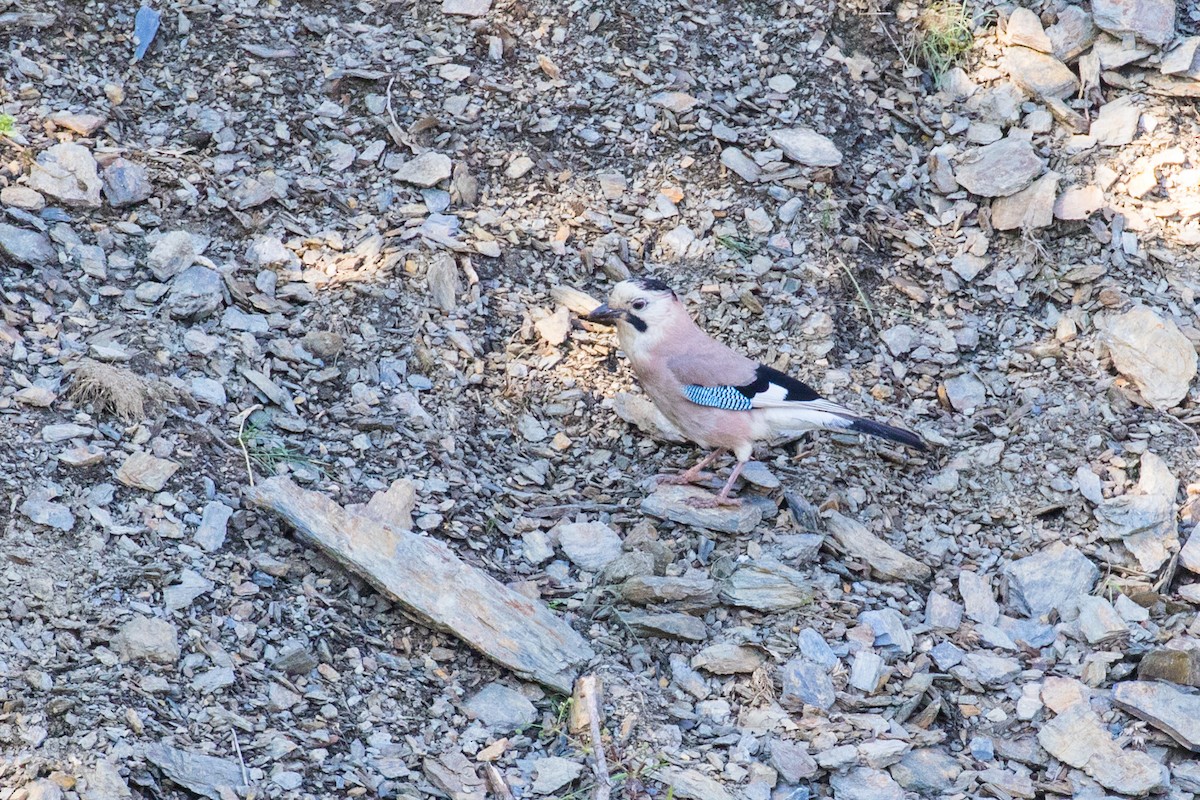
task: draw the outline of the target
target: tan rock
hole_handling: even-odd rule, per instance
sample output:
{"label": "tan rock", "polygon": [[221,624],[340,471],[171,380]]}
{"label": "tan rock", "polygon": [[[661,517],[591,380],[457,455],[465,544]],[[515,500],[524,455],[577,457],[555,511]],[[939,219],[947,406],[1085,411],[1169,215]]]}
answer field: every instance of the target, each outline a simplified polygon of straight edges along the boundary
{"label": "tan rock", "polygon": [[1079,82],[1074,73],[1064,64],[1052,55],[1025,47],[1011,46],[1005,50],[1005,70],[1016,84],[1026,91],[1038,97],[1051,97],[1062,99],[1075,94],[1079,88]]}
{"label": "tan rock", "polygon": [[1051,226],[1054,216],[1054,209],[1060,175],[1052,171],[1044,175],[1027,188],[1011,196],[997,198],[992,205],[992,225],[996,230],[1038,229]]}
{"label": "tan rock", "polygon": [[169,479],[179,468],[179,463],[155,457],[140,450],[129,455],[117,473],[118,480],[128,486],[154,492],[160,491]]}
{"label": "tan rock", "polygon": [[1003,40],[1006,44],[1023,46],[1045,53],[1050,53],[1054,50],[1051,40],[1043,29],[1040,19],[1033,11],[1022,7],[1017,7],[1012,12],[1008,19]]}
{"label": "tan rock", "polygon": [[1197,371],[1197,354],[1191,343],[1171,319],[1163,319],[1146,306],[1138,306],[1124,314],[1113,317],[1105,317],[1097,322],[1117,370],[1136,384],[1143,398],[1156,409],[1164,411],[1174,407],[1186,397],[1191,382]]}
{"label": "tan rock", "polygon": [[1080,187],[1069,187],[1059,196],[1054,206],[1054,216],[1061,220],[1083,220],[1088,218],[1104,205],[1104,194],[1100,187],[1094,184]]}

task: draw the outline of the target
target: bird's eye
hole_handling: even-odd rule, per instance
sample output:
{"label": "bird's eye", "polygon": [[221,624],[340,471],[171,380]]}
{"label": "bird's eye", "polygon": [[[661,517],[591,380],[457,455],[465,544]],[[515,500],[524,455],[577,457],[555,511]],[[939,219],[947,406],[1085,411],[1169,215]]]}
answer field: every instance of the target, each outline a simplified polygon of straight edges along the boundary
{"label": "bird's eye", "polygon": [[641,299],[637,299],[631,303],[631,309],[640,311],[645,308],[647,304],[645,300]]}

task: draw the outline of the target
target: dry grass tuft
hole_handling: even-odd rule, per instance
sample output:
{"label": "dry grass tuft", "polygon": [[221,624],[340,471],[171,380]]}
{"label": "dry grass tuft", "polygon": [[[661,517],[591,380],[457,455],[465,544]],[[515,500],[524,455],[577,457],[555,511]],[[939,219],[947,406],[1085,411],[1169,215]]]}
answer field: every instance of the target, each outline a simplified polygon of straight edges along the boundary
{"label": "dry grass tuft", "polygon": [[145,419],[146,405],[162,398],[164,392],[154,384],[138,376],[128,369],[107,364],[90,359],[83,359],[73,371],[72,384],[68,398],[78,404],[90,404],[96,414],[110,413],[125,423],[139,422]]}

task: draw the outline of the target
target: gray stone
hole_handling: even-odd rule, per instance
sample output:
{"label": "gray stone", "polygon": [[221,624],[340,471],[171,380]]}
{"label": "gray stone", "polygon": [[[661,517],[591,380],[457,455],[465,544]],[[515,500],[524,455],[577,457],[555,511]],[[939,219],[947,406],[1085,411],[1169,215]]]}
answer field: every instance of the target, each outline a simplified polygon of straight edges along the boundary
{"label": "gray stone", "polygon": [[802,657],[790,659],[781,669],[782,689],[780,700],[785,706],[794,706],[804,704],[826,710],[833,706],[836,699],[836,691],[829,675],[823,667]]}
{"label": "gray stone", "polygon": [[1063,62],[1069,63],[1087,50],[1096,39],[1097,31],[1090,13],[1080,6],[1067,5],[1058,12],[1057,21],[1045,31],[1051,42],[1053,54]]}
{"label": "gray stone", "polygon": [[116,477],[127,486],[153,492],[161,491],[167,480],[178,470],[180,464],[169,460],[158,458],[142,451],[135,451],[127,457],[118,471]]}
{"label": "gray stone", "polygon": [[74,527],[76,518],[67,506],[52,501],[59,492],[43,488],[31,491],[26,500],[22,502],[18,509],[21,514],[35,523],[63,531],[71,531]]}
{"label": "gray stone", "polygon": [[1105,146],[1121,146],[1131,143],[1135,138],[1141,113],[1141,110],[1131,95],[1123,95],[1100,107],[1097,117],[1091,124],[1090,135],[1094,136],[1098,144]]}
{"label": "gray stone", "polygon": [[93,436],[96,432],[93,427],[72,423],[63,423],[43,426],[40,434],[43,442],[54,443],[79,438],[87,438]]}
{"label": "gray stone", "polygon": [[1044,53],[1048,53],[1052,51],[1053,46],[1050,39],[1042,27],[1041,22],[1036,13],[1026,8],[1018,7],[1013,9],[1006,22],[1004,36],[1004,43],[1012,45],[1017,45]]}
{"label": "gray stone", "polygon": [[1093,0],[1092,11],[1096,26],[1118,37],[1131,33],[1148,43],[1162,47],[1169,43],[1175,35],[1176,0]]}
{"label": "gray stone", "polygon": [[765,656],[761,650],[753,647],[728,643],[709,645],[691,658],[691,667],[714,674],[725,675],[749,673],[753,672],[765,663]]}
{"label": "gray stone", "polygon": [[166,608],[173,611],[186,608],[197,598],[210,592],[215,586],[212,582],[190,569],[182,569],[177,583],[163,588],[163,601]]}
{"label": "gray stone", "polygon": [[925,611],[925,621],[927,626],[933,630],[956,631],[961,626],[964,612],[964,608],[947,596],[937,591],[931,591],[927,599]]}
{"label": "gray stone", "polygon": [[41,194],[23,185],[15,184],[0,189],[0,204],[36,213],[42,210],[45,206],[45,199]]}
{"label": "gray stone", "polygon": [[474,718],[490,729],[498,733],[507,733],[522,729],[530,725],[536,720],[537,712],[532,703],[521,693],[500,683],[490,683],[463,704],[463,708]]}
{"label": "gray stone", "polygon": [[998,198],[993,201],[991,209],[991,219],[993,227],[997,230],[1034,230],[1048,227],[1053,223],[1058,183],[1061,176],[1056,172],[1050,171],[1039,178],[1028,187],[1010,196]]}
{"label": "gray stone", "polygon": [[695,769],[664,768],[652,773],[653,778],[669,786],[674,796],[690,800],[735,800],[733,796],[716,780]]}
{"label": "gray stone", "polygon": [[912,653],[914,641],[912,634],[905,628],[905,620],[895,609],[888,608],[884,609],[862,612],[858,617],[859,624],[869,626],[874,633],[874,647],[896,650],[905,655]]}
{"label": "gray stone", "polygon": [[834,774],[830,778],[835,800],[904,800],[905,792],[897,782],[885,772],[867,767],[856,767],[843,774]]}
{"label": "gray stone", "polygon": [[1011,136],[996,142],[976,149],[967,153],[955,169],[955,178],[958,183],[974,194],[986,197],[1000,197],[1014,194],[1028,186],[1041,172],[1044,165],[1029,141]]}
{"label": "gray stone", "polygon": [[22,266],[41,267],[57,262],[57,252],[49,238],[43,234],[4,223],[0,223],[0,255]]}
{"label": "gray stone", "polygon": [[249,176],[241,180],[232,193],[230,201],[237,209],[243,211],[263,205],[272,200],[286,197],[288,190],[288,182],[271,171],[267,170],[257,176]]}
{"label": "gray stone", "polygon": [[205,377],[197,377],[192,379],[189,385],[190,392],[196,400],[219,408],[226,404],[227,398],[224,386],[221,382]]}
{"label": "gray stone", "polygon": [[841,165],[843,158],[842,154],[830,139],[809,128],[803,127],[784,128],[771,131],[770,136],[775,145],[782,149],[786,157],[803,165],[818,167],[831,167]]}
{"label": "gray stone", "polygon": [[851,666],[849,681],[850,686],[864,692],[873,693],[878,689],[886,669],[884,660],[875,653],[868,651],[859,651],[855,656]]}
{"label": "gray stone", "polygon": [[962,650],[951,642],[944,641],[930,649],[930,656],[941,671],[947,671],[953,667],[961,664],[964,654]]}
{"label": "gray stone", "polygon": [[1169,779],[1166,768],[1147,753],[1121,749],[1096,713],[1084,702],[1072,704],[1038,729],[1037,738],[1042,747],[1058,760],[1083,771],[1102,785],[1122,794],[1142,796],[1163,787]]}
{"label": "gray stone", "polygon": [[227,533],[227,524],[234,510],[220,501],[211,501],[206,504],[202,514],[202,519],[194,536],[194,540],[197,545],[207,552],[214,552],[223,546]]}
{"label": "gray stone", "polygon": [[891,775],[905,790],[916,793],[922,797],[934,796],[950,791],[962,770],[961,766],[956,759],[941,750],[932,748],[912,750],[904,755],[899,762],[890,768]]}
{"label": "gray stone", "polygon": [[110,205],[115,208],[130,206],[144,201],[151,196],[153,188],[149,180],[147,169],[143,165],[131,162],[123,158],[117,158],[104,169],[101,175],[104,195]]}
{"label": "gray stone", "polygon": [[81,785],[77,787],[80,794],[81,800],[125,800],[133,795],[113,764],[105,758],[98,758],[92,767],[83,771]]}
{"label": "gray stone", "polygon": [[178,274],[194,264],[200,251],[199,244],[193,236],[186,231],[170,231],[159,236],[147,257],[147,265],[158,281],[165,281]]}
{"label": "gray stone", "polygon": [[809,582],[802,573],[773,560],[764,558],[759,561],[739,564],[729,577],[722,582],[720,596],[727,603],[766,612],[780,612],[803,607],[812,603],[813,593]]}
{"label": "gray stone", "polygon": [[803,744],[793,742],[780,739],[772,739],[770,746],[770,764],[784,781],[788,783],[795,783],[810,778],[817,773],[818,766]]}
{"label": "gray stone", "polygon": [[954,256],[951,262],[951,269],[963,280],[967,282],[972,281],[989,266],[990,262],[989,258],[968,252],[963,252]]}
{"label": "gray stone", "polygon": [[946,395],[953,408],[961,412],[973,411],[983,406],[986,401],[986,387],[979,379],[967,372],[950,379],[945,382]]}
{"label": "gray stone", "polygon": [[243,331],[255,334],[263,334],[269,331],[269,322],[266,316],[259,314],[247,313],[235,306],[230,306],[222,313],[221,324],[225,329],[233,331]]}
{"label": "gray stone", "polygon": [[662,613],[654,614],[630,611],[618,613],[621,622],[636,633],[646,636],[696,642],[703,641],[708,638],[707,628],[703,620],[698,617],[683,613]]}
{"label": "gray stone", "polygon": [[554,793],[579,777],[583,769],[583,765],[560,757],[546,757],[533,760],[533,769],[535,776],[532,786],[533,793],[542,795]]}
{"label": "gray stone", "polygon": [[111,643],[121,660],[125,662],[143,660],[166,665],[174,665],[180,657],[180,649],[176,630],[174,626],[165,620],[138,615],[121,627],[120,631],[114,636]]}
{"label": "gray stone", "polygon": [[52,146],[40,154],[31,168],[29,186],[33,189],[69,207],[96,208],[101,205],[101,184],[95,159],[87,148],[73,143],[61,143]]}
{"label": "gray stone", "polygon": [[161,742],[146,747],[145,758],[160,769],[170,781],[195,793],[216,800],[223,800],[227,793],[236,797],[235,790],[242,787],[242,768],[236,760],[219,758],[183,750]]}
{"label": "gray stone", "polygon": [[1165,411],[1179,404],[1187,395],[1191,382],[1197,374],[1197,357],[1196,350],[1171,319],[1162,317],[1146,306],[1139,305],[1121,315],[1107,315],[1097,322],[1107,348],[1118,371],[1136,384],[1143,398],[1159,411]]}
{"label": "gray stone", "polygon": [[1200,695],[1186,693],[1172,685],[1160,682],[1126,681],[1114,686],[1112,697],[1116,705],[1168,734],[1183,746],[1193,751],[1200,752]]}
{"label": "gray stone", "polygon": [[25,800],[63,800],[64,795],[61,787],[51,779],[47,778],[42,778],[25,785],[22,790],[25,792]]}
{"label": "gray stone", "polygon": [[1015,608],[1025,615],[1036,618],[1047,614],[1052,610],[1061,610],[1080,595],[1089,593],[1099,578],[1099,569],[1078,550],[1057,542],[1039,552],[1009,564],[1005,569],[1008,579],[1008,596]]}
{"label": "gray stone", "polygon": [[880,338],[888,348],[892,355],[897,356],[903,355],[913,349],[917,338],[917,332],[911,325],[901,324],[886,329],[880,333]]}
{"label": "gray stone", "polygon": [[320,664],[317,659],[303,642],[293,641],[281,645],[279,652],[271,661],[272,668],[291,675],[307,675]]}
{"label": "gray stone", "polygon": [[995,625],[999,619],[1000,609],[994,597],[990,581],[971,571],[961,571],[959,577],[959,590],[964,600],[965,612],[969,618],[986,625]]}
{"label": "gray stone", "polygon": [[1186,542],[1179,552],[1179,564],[1190,571],[1196,573],[1200,573],[1200,525],[1197,525],[1191,532]]}
{"label": "gray stone", "polygon": [[1064,99],[1076,93],[1079,88],[1079,82],[1074,73],[1064,64],[1052,55],[1026,47],[1010,46],[1005,49],[1005,68],[1013,82],[1029,93],[1040,98],[1048,97]]}
{"label": "gray stone", "polygon": [[1138,42],[1134,37],[1116,38],[1107,34],[1101,34],[1095,41],[1092,53],[1099,61],[1101,70],[1113,70],[1148,57],[1157,52],[1155,47]]}
{"label": "gray stone", "polygon": [[1163,55],[1159,71],[1165,75],[1183,74],[1193,77],[1200,77],[1195,74],[1197,70],[1197,54],[1200,50],[1200,36],[1192,36],[1184,39],[1169,52]]}
{"label": "gray stone", "polygon": [[717,605],[718,601],[715,582],[707,578],[688,576],[648,576],[632,577],[620,586],[620,595],[625,601],[638,605],[672,603],[681,608],[699,610],[707,609]]}
{"label": "gray stone", "polygon": [[434,305],[441,310],[448,313],[455,310],[457,303],[457,294],[459,290],[459,278],[457,264],[452,256],[444,253],[435,256],[428,269],[427,276],[427,285]]}
{"label": "gray stone", "polygon": [[185,268],[172,282],[165,303],[168,314],[174,319],[189,321],[199,321],[207,318],[222,306],[224,299],[224,283],[219,273],[207,267],[196,265]]}
{"label": "gray stone", "polygon": [[774,475],[766,465],[760,461],[751,461],[745,465],[740,478],[751,484],[769,490],[780,488],[782,484],[779,478]]}
{"label": "gray stone", "polygon": [[739,148],[733,147],[726,147],[720,155],[720,163],[738,175],[744,180],[751,183],[757,182],[761,175],[761,168]]}
{"label": "gray stone", "polygon": [[1081,632],[1090,644],[1099,644],[1128,633],[1128,626],[1109,601],[1101,597],[1083,596],[1078,599],[1077,604],[1079,613],[1078,622]]}
{"label": "gray stone", "polygon": [[1017,619],[1007,616],[1001,616],[999,622],[999,629],[1008,636],[1010,640],[1019,646],[1028,646],[1038,648],[1048,646],[1054,642],[1057,637],[1053,626],[1030,620]]}
{"label": "gray stone", "polygon": [[804,657],[829,671],[839,663],[839,659],[823,637],[817,631],[810,627],[802,630],[799,635],[798,642],[800,652]]}
{"label": "gray stone", "polygon": [[711,498],[710,494],[701,489],[689,486],[662,485],[641,502],[641,511],[649,515],[698,528],[728,533],[749,533],[762,521],[762,511],[757,505],[746,503],[737,507],[697,508],[687,501],[692,498]]}
{"label": "gray stone", "polygon": [[619,535],[608,526],[600,522],[563,523],[555,529],[563,551],[572,562],[582,569],[593,572],[598,572],[621,555],[622,543]]}
{"label": "gray stone", "polygon": [[522,537],[522,551],[525,559],[534,565],[539,565],[553,558],[554,550],[545,532],[536,529],[526,532]]}
{"label": "gray stone", "polygon": [[650,102],[677,114],[682,114],[689,111],[701,102],[699,99],[685,92],[679,91],[666,91],[657,93],[650,98]]}
{"label": "gray stone", "polygon": [[961,664],[952,670],[955,675],[975,682],[986,688],[1003,687],[1012,681],[1022,670],[1020,663],[1014,659],[981,652],[971,652],[964,655]]}
{"label": "gray stone", "polygon": [[452,163],[450,158],[444,154],[428,151],[402,164],[393,177],[399,180],[424,188],[430,188],[452,176]]}
{"label": "gray stone", "polygon": [[247,262],[256,267],[263,268],[280,266],[292,264],[298,264],[298,257],[282,243],[278,237],[272,236],[256,236],[247,248],[245,255]]}
{"label": "gray stone", "polygon": [[492,0],[442,0],[442,12],[447,15],[455,15],[471,17],[481,17],[486,15],[490,9]]}

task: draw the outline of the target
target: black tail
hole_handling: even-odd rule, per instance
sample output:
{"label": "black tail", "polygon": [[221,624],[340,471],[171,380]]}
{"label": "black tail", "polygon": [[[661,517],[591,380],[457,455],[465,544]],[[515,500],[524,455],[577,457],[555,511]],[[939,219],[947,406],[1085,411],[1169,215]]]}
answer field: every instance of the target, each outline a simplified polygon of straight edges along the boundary
{"label": "black tail", "polygon": [[863,418],[856,417],[852,419],[849,429],[858,432],[900,443],[921,451],[927,451],[928,447],[918,435],[901,428]]}

